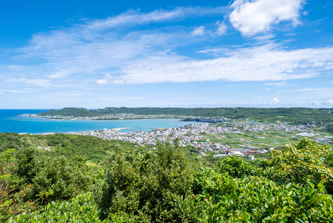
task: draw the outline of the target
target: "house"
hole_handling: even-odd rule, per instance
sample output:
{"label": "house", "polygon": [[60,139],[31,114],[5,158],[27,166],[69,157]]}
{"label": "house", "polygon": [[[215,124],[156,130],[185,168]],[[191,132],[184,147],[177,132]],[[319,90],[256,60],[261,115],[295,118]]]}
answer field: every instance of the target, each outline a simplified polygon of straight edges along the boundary
{"label": "house", "polygon": [[234,151],[228,150],[228,155],[230,156],[234,155],[239,156],[246,156],[242,153],[237,151]]}

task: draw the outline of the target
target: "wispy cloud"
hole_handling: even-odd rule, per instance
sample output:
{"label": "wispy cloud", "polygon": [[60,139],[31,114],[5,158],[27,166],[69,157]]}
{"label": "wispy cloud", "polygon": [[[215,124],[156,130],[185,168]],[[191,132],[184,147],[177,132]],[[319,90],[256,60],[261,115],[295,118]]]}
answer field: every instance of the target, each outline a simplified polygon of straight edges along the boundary
{"label": "wispy cloud", "polygon": [[311,92],[326,91],[332,91],[333,93],[333,88],[301,88],[303,89],[298,89],[288,90],[280,91],[283,92]]}
{"label": "wispy cloud", "polygon": [[10,83],[23,84],[29,84],[44,87],[50,86],[51,85],[50,80],[42,79],[29,79],[24,77],[20,77],[18,78],[14,78],[4,79],[4,82]]}
{"label": "wispy cloud", "polygon": [[19,90],[8,90],[2,89],[0,92],[0,94],[13,93],[23,93],[23,91]]}
{"label": "wispy cloud", "polygon": [[272,34],[268,34],[266,35],[262,35],[253,37],[253,39],[257,40],[258,41],[265,41],[270,40],[276,36]]}
{"label": "wispy cloud", "polygon": [[202,16],[216,14],[225,14],[229,7],[204,8],[202,7],[194,7],[196,8],[191,7],[187,8],[183,7],[180,7],[173,10],[156,10],[152,12],[146,13],[142,13],[139,11],[130,10],[124,13],[114,17],[110,17],[106,19],[100,20],[95,20],[89,23],[85,28],[92,29],[102,29],[118,27],[124,25],[131,25],[131,26],[139,24],[145,24],[155,22],[161,22],[168,21],[181,18]]}
{"label": "wispy cloud", "polygon": [[[332,69],[333,53],[333,48],[313,48],[293,50],[288,50],[277,44],[264,44],[255,46],[232,49],[220,47],[198,51],[202,53],[216,53],[216,59],[195,59],[177,54],[174,48],[185,45],[189,42],[194,41],[190,34],[180,29],[173,32],[143,30],[129,31],[123,35],[111,29],[128,23],[129,25],[153,22],[159,22],[172,19],[198,16],[225,12],[225,7],[219,8],[178,8],[168,11],[158,10],[148,13],[142,13],[138,11],[130,11],[107,19],[90,21],[85,25],[76,25],[72,27],[41,34],[34,35],[27,47],[20,49],[21,55],[19,56],[20,60],[35,58],[40,60],[39,64],[31,66],[9,66],[7,73],[16,74],[28,73],[37,80],[20,79],[22,82],[44,86],[50,84],[50,79],[64,79],[70,76],[78,78],[94,78],[94,82],[98,84],[134,84],[168,82],[215,81],[219,80],[236,81],[274,81],[315,77],[319,71]],[[283,1],[280,9],[290,8],[289,12],[302,2],[294,0],[290,4]],[[231,6],[240,10],[244,7],[250,7],[252,3],[244,1],[242,6],[238,0]],[[218,22],[217,35],[222,35],[226,30],[225,22]],[[204,34],[205,30],[204,26],[199,26],[191,34],[196,36]],[[267,0],[259,0],[254,2],[262,8],[261,4],[276,4],[264,2]],[[268,35],[261,38],[268,39],[273,35]],[[296,17],[290,16],[293,21]]]}
{"label": "wispy cloud", "polygon": [[[269,86],[287,86],[287,80],[317,77],[324,71],[333,70],[333,47],[319,48],[288,48],[286,43],[276,44],[279,35],[270,33],[272,25],[285,21],[294,23],[298,22],[298,11],[302,1],[276,1],[277,3],[268,0],[242,1],[237,0],[232,7],[233,12],[237,12],[240,19],[230,20],[232,24],[245,35],[263,34],[242,40],[242,42],[234,41],[237,45],[228,45],[229,34],[233,32],[226,13],[227,7],[209,8],[186,8],[182,7],[171,10],[157,10],[145,13],[138,11],[129,11],[106,19],[90,20],[72,26],[34,35],[24,48],[12,49],[18,56],[11,58],[10,64],[0,65],[1,86],[8,85],[18,88],[28,87],[36,89],[50,89],[49,94],[57,98],[56,92],[63,90],[58,88],[79,89],[86,93],[119,88],[127,89],[132,88],[128,84],[136,84],[135,88],[140,88],[140,84],[163,83],[172,83],[225,81],[232,82],[227,91],[242,91],[236,85],[244,81],[260,81]],[[261,105],[282,105],[287,100],[274,92],[275,87],[272,87],[265,101],[261,101]],[[209,15],[207,22],[186,23],[179,23],[188,18],[195,18]],[[253,13],[262,16],[266,19],[256,21],[252,20],[252,14],[247,12],[254,4]],[[83,93],[74,93],[72,98],[86,97]],[[316,92],[311,90],[297,89],[301,92]],[[245,15],[249,16],[249,22],[244,22]],[[268,10],[269,15],[261,8],[265,6]],[[318,98],[318,103],[322,103],[320,98],[314,97],[311,102]],[[279,10],[275,13],[273,5]],[[1,90],[2,95],[9,93]],[[120,85],[111,87],[107,85]]]}
{"label": "wispy cloud", "polygon": [[322,99],[327,99],[333,97],[333,88],[304,88],[300,89],[297,89],[281,91],[279,92],[296,92],[301,93],[308,96],[309,95],[317,96],[321,98]]}
{"label": "wispy cloud", "polygon": [[201,27],[196,27],[191,33],[192,36],[200,36],[204,35],[204,33],[205,27],[203,26],[199,26]]}
{"label": "wispy cloud", "polygon": [[223,22],[218,21],[216,22],[217,28],[215,33],[212,34],[216,36],[221,36],[226,33],[227,29],[227,26],[224,20]]}
{"label": "wispy cloud", "polygon": [[287,85],[287,82],[278,82],[276,83],[265,83],[265,85],[270,85],[279,87]]}
{"label": "wispy cloud", "polygon": [[[183,44],[188,41],[191,35],[185,31],[179,28],[173,32],[163,32],[159,30],[146,30],[133,28],[133,26],[143,24],[169,22],[173,20],[177,21],[192,17],[197,17],[209,15],[220,15],[225,14],[228,7],[205,8],[201,7],[181,7],[171,10],[156,10],[152,12],[144,13],[137,11],[131,10],[116,16],[103,19],[93,20],[89,21],[84,24],[75,24],[71,27],[56,30],[46,33],[39,33],[34,35],[30,41],[28,46],[20,49],[14,49],[20,54],[15,58],[20,61],[31,60],[37,61],[33,66],[27,65],[10,65],[5,73],[13,75],[24,74],[23,76],[36,78],[40,76],[52,79],[59,79],[74,75],[94,74],[95,72],[102,73],[113,73],[118,71],[120,66],[124,64],[129,65],[134,58],[163,53],[167,49],[169,50],[171,45]],[[132,26],[131,30],[122,32],[127,26]]]}
{"label": "wispy cloud", "polygon": [[[137,65],[134,69],[128,68],[124,70],[124,75],[120,76],[125,83],[147,83],[170,82],[210,81],[222,80],[235,81],[256,81],[279,80],[287,80],[314,77],[319,70],[332,69],[333,53],[333,48],[310,49],[294,50],[290,51],[282,49],[275,45],[269,44],[267,45],[235,50],[227,50],[224,55],[219,58],[204,60],[189,60],[173,63],[164,62],[163,57],[148,58],[144,60],[137,61]],[[153,64],[152,61],[161,61]]]}

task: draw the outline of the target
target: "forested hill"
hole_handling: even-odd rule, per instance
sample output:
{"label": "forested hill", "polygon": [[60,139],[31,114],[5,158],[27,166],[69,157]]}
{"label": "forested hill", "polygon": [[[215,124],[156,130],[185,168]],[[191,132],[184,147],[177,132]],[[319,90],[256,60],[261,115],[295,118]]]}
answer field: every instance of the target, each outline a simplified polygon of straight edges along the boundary
{"label": "forested hill", "polygon": [[192,116],[213,117],[218,117],[222,116],[228,118],[235,119],[248,118],[260,121],[278,121],[287,122],[295,124],[305,124],[314,121],[318,123],[322,122],[327,123],[333,122],[333,115],[330,111],[330,109],[297,108],[245,108],[241,107],[229,108],[163,108],[143,107],[139,108],[115,107],[107,107],[107,108],[95,110],[90,110],[82,108],[64,108],[60,110],[52,110],[37,114],[43,116],[51,115],[49,116],[59,115],[63,116],[84,117],[100,116],[109,114],[126,113],[131,113],[140,115],[157,114],[166,114]]}
{"label": "forested hill", "polygon": [[99,110],[90,110],[83,108],[78,108],[70,107],[68,108],[64,108],[60,110],[57,110],[53,109],[49,111],[40,113],[38,113],[38,115],[45,116],[50,115],[48,116],[52,116],[59,115],[64,116],[83,117],[90,116],[88,117],[95,116],[100,115],[100,114]]}

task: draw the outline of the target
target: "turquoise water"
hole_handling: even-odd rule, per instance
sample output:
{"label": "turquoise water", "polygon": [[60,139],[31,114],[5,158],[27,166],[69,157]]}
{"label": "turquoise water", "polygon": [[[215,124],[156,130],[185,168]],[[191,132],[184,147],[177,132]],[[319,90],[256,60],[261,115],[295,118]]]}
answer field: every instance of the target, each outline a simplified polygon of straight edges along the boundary
{"label": "turquoise water", "polygon": [[[134,132],[139,130],[144,131],[150,131],[154,128],[170,128],[183,126],[189,124],[196,123],[198,122],[184,122],[177,119],[151,119],[129,120],[112,120],[108,121],[96,120],[93,121],[89,120],[54,120],[31,117],[19,116],[25,114],[34,114],[48,110],[0,110],[0,132],[3,133],[7,132],[24,133],[42,133],[51,132],[58,133],[75,132],[79,132],[89,130],[101,130],[105,128],[109,129],[113,128],[132,127]],[[133,131],[127,129],[126,130],[122,130],[122,132]]]}

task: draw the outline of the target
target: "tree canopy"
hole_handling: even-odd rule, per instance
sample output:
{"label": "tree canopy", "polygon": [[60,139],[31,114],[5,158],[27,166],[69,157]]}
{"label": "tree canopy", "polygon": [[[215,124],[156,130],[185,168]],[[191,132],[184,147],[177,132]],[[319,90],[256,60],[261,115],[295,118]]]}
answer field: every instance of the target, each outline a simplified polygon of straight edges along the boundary
{"label": "tree canopy", "polygon": [[329,112],[330,109],[297,108],[246,108],[242,107],[228,108],[157,108],[149,107],[133,108],[121,107],[119,108],[115,107],[106,107],[108,108],[94,110],[90,110],[82,108],[64,108],[60,110],[52,110],[40,113],[37,115],[45,116],[47,115],[52,116],[59,115],[63,116],[82,117],[89,117],[106,115],[110,114],[129,113],[141,115],[149,115],[166,114],[184,116],[218,117],[224,117],[234,119],[240,119],[247,118],[254,119],[258,121],[265,121],[274,122],[276,121],[287,122],[291,124],[307,124],[312,122],[329,124],[333,122],[333,114]]}

